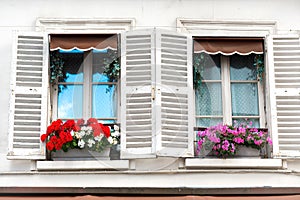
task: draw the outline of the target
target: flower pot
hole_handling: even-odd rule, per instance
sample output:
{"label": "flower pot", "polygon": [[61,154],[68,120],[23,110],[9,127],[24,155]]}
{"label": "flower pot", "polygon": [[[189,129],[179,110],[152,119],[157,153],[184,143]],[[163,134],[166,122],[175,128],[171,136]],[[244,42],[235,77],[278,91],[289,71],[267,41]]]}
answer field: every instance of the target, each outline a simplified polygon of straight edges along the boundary
{"label": "flower pot", "polygon": [[116,144],[118,145],[113,145],[110,150],[110,154],[109,155],[111,160],[120,160],[120,144]]}
{"label": "flower pot", "polygon": [[235,156],[233,157],[245,157],[250,158],[248,157],[256,158],[260,158],[260,150],[250,147],[243,146],[239,146]]}
{"label": "flower pot", "polygon": [[108,160],[110,159],[109,154],[110,156],[110,148],[106,148],[101,152],[92,151],[86,148],[82,149],[71,149],[67,152],[62,151],[62,150],[55,152],[51,152],[51,159],[56,161],[63,160]]}

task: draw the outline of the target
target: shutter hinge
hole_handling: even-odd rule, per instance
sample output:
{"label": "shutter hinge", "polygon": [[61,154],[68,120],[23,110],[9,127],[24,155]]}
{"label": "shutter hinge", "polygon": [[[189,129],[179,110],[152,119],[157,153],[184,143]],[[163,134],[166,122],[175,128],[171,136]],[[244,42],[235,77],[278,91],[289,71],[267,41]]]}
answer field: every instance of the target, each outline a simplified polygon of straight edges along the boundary
{"label": "shutter hinge", "polygon": [[155,100],[155,87],[152,87],[151,90],[151,96],[152,100]]}

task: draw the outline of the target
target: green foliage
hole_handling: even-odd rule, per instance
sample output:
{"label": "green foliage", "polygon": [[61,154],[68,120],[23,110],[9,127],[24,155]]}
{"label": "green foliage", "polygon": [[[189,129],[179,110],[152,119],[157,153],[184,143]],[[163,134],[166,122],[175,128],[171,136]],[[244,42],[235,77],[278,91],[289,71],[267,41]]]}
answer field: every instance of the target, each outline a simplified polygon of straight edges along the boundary
{"label": "green foliage", "polygon": [[[50,83],[53,85],[57,84],[59,82],[63,82],[67,77],[63,70],[64,66],[64,63],[62,55],[57,51],[50,51]],[[59,86],[58,90],[60,90],[57,92],[61,92],[61,88]],[[65,85],[64,87],[66,87]]]}
{"label": "green foliage", "polygon": [[201,53],[194,54],[193,71],[193,85],[196,92],[197,93],[201,96],[202,96],[201,85],[202,85],[204,69],[207,64],[207,61],[208,63],[210,59],[210,55],[207,54],[203,52]]}
{"label": "green foliage", "polygon": [[[103,74],[104,74],[108,77],[108,81],[111,82],[116,82],[119,80],[120,72],[120,65],[118,57],[117,51],[108,51],[108,59],[107,57],[104,61],[104,70]],[[109,92],[111,89],[112,85],[109,85],[106,91],[107,92]]]}
{"label": "green foliage", "polygon": [[262,54],[258,54],[260,55],[255,55],[254,60],[254,65],[256,68],[256,74],[257,76],[260,81],[263,81],[263,76],[265,71],[264,62],[264,55]]}

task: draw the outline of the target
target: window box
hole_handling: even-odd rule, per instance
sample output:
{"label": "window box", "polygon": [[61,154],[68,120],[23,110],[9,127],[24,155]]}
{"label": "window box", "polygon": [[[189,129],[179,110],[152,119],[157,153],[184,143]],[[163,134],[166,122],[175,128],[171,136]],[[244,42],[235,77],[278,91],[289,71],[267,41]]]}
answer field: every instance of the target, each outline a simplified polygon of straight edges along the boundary
{"label": "window box", "polygon": [[51,159],[54,161],[65,160],[110,160],[110,149],[112,148],[106,148],[102,151],[100,152],[92,151],[86,148],[82,149],[72,149],[67,152],[59,151],[55,152],[51,152]]}

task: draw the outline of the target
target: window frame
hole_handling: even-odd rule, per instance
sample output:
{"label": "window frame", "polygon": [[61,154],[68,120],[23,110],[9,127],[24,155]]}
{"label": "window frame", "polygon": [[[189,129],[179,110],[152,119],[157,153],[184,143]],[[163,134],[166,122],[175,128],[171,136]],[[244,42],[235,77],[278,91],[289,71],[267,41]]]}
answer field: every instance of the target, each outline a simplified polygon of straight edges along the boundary
{"label": "window frame", "polygon": [[[228,56],[220,55],[220,61],[221,75],[220,80],[203,80],[200,82],[205,83],[205,82],[212,83],[221,83],[222,108],[222,115],[217,115],[213,116],[207,115],[195,115],[196,122],[198,119],[211,117],[212,118],[222,118],[222,123],[232,125],[233,123],[233,118],[241,118],[241,119],[246,118],[258,118],[259,122],[260,128],[265,128],[265,103],[264,101],[265,97],[264,90],[264,86],[262,82],[258,80],[241,81],[237,80],[232,81],[230,75],[230,56]],[[257,116],[235,116],[233,117],[232,112],[231,86],[232,82],[237,83],[256,83],[257,85],[258,93],[258,97],[259,115]]]}
{"label": "window frame", "polygon": [[[51,34],[120,34],[121,32],[133,30],[135,28],[136,20],[133,18],[38,18],[36,21],[36,28],[35,28],[37,32],[43,32],[48,35],[48,39]],[[54,115],[53,112],[53,107],[51,107],[51,99],[48,99],[49,103],[48,104],[48,117],[47,124],[49,124],[51,120],[53,120]],[[120,112],[118,112],[117,119],[117,123],[119,123],[120,117]],[[118,102],[118,110],[120,106]],[[120,83],[117,87],[120,88]],[[48,42],[51,43],[50,39]],[[50,93],[53,91],[49,91]]]}
{"label": "window frame", "polygon": [[[269,68],[273,66],[273,48],[272,35],[276,34],[276,21],[260,21],[246,20],[242,21],[236,20],[209,20],[190,18],[177,18],[176,22],[177,32],[182,33],[189,35],[193,37],[260,37],[264,38],[265,46],[264,44],[265,52],[264,56],[266,73],[265,80],[265,103],[266,109],[265,118],[266,122],[265,123],[269,131],[272,136],[273,141],[273,145],[272,150],[275,155],[278,151],[278,135],[276,127],[277,126],[274,110],[275,100],[274,95],[272,92],[275,86],[270,83],[270,77],[273,77],[272,70]],[[274,157],[272,154],[270,158]],[[195,102],[195,95],[194,100]]]}
{"label": "window frame", "polygon": [[[83,82],[59,82],[52,88],[51,89],[52,99],[51,97],[52,111],[53,119],[58,119],[58,85],[83,85],[83,93],[82,118],[86,120],[92,117],[93,95],[92,89],[93,85],[115,85],[115,87],[117,95],[117,100],[116,105],[120,105],[120,92],[119,87],[120,83],[118,82],[93,82],[92,80],[93,62],[93,53],[90,51],[85,51],[83,56],[84,59],[82,64],[83,70]],[[115,117],[111,118],[95,118],[101,121],[102,120],[114,120],[116,124],[120,119],[118,118],[120,110],[119,111],[120,106],[117,106],[116,115]],[[119,51],[118,48],[117,51]]]}
{"label": "window frame", "polygon": [[[268,66],[272,61],[269,60],[273,58],[268,53],[272,51],[272,47],[269,41],[269,35],[275,34],[276,26],[276,21],[251,21],[243,20],[245,21],[233,20],[207,20],[191,18],[177,18],[176,21],[177,28],[177,32],[186,34],[192,37],[263,37],[265,42],[264,49],[265,47],[265,52],[264,56],[266,72],[268,73]],[[265,85],[265,96],[259,95],[265,99],[265,104],[266,114],[264,118],[265,121],[259,123],[267,124],[270,129],[273,129],[271,123],[272,121],[270,101],[271,101],[268,93],[270,89],[269,83],[266,80]],[[265,107],[259,106],[263,109]],[[261,99],[258,100],[262,103]],[[195,94],[194,96],[194,102],[195,100]],[[272,135],[276,137],[278,135]],[[268,52],[268,47],[270,49]],[[267,80],[268,75],[266,75]]]}

